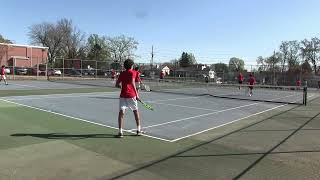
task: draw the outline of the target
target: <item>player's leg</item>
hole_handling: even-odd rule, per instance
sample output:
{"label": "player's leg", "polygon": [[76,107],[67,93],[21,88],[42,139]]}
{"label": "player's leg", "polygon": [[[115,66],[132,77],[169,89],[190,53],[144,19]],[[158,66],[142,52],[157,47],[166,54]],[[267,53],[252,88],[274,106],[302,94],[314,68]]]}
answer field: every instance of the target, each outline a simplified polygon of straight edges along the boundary
{"label": "player's leg", "polygon": [[3,77],[0,79],[3,79],[5,83],[5,85],[8,85],[6,78],[6,76],[4,74]]}
{"label": "player's leg", "polygon": [[124,110],[120,110],[119,112],[118,119],[119,132],[118,136],[121,137],[123,137],[123,127],[124,117],[125,111]]}
{"label": "player's leg", "polygon": [[134,115],[137,127],[137,135],[141,135],[142,133],[141,128],[140,115],[138,110],[133,110]]}
{"label": "player's leg", "polygon": [[119,130],[118,137],[121,137],[119,138],[123,137],[123,130],[124,118],[126,107],[127,109],[126,100],[124,98],[120,98],[119,101],[119,107],[118,122],[118,126]]}
{"label": "player's leg", "polygon": [[136,99],[137,98],[131,98],[133,99],[128,99],[128,105],[132,111],[133,111],[137,127],[137,135],[141,135],[142,133],[141,129],[141,125],[140,116],[138,108],[138,103]]}

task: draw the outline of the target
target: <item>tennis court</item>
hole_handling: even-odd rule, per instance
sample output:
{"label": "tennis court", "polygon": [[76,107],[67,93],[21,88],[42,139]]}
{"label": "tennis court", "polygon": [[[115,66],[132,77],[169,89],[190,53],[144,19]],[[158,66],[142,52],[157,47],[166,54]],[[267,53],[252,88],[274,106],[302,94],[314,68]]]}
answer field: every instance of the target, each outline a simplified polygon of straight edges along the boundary
{"label": "tennis court", "polygon": [[[296,102],[301,100],[302,94],[291,93],[280,91],[272,91],[268,94],[262,94],[271,100],[275,101],[275,103],[260,101],[262,96],[257,94],[258,99],[250,99],[229,99],[206,95],[199,91],[203,91],[203,88],[183,88],[179,91],[186,92],[192,92],[193,95],[185,93],[176,93],[178,89],[168,90],[161,92],[154,91],[152,92],[141,92],[140,95],[144,101],[154,106],[155,111],[146,110],[140,105],[142,125],[143,130],[146,131],[146,136],[166,141],[173,142],[219,127],[259,114],[287,105],[288,102],[278,103],[279,99],[291,100],[289,102]],[[4,100],[44,111],[49,113],[53,113],[83,121],[117,129],[117,123],[118,101],[119,91],[114,92],[75,93],[73,94],[59,94],[20,96],[5,97]],[[21,88],[43,87],[52,88],[68,88],[72,87],[79,88],[84,88],[90,85],[80,85],[51,82],[35,82],[23,83],[24,87],[17,82],[12,85]],[[136,126],[132,112],[127,112],[125,122],[125,131],[130,132],[136,132]],[[99,85],[111,86],[112,82],[96,82],[90,82]],[[229,91],[238,92],[238,89],[229,89]],[[225,88],[222,93],[226,93]]]}
{"label": "tennis court", "polygon": [[[208,88],[215,91],[209,95],[207,90],[199,85],[186,86],[169,83],[148,82],[154,91],[149,92],[141,91],[140,98],[153,106],[155,111],[146,110],[140,105],[142,124],[147,137],[136,137],[134,132],[136,127],[132,112],[128,112],[125,121],[126,136],[121,139],[115,138],[117,131],[117,118],[119,89],[109,88],[114,83],[105,81],[57,82],[35,81],[13,81],[7,86],[2,86],[0,107],[1,123],[0,141],[2,145],[0,149],[0,179],[183,179],[187,178],[196,179],[269,179],[271,174],[273,179],[310,179],[318,176],[319,122],[319,92],[308,92],[310,102],[307,106],[301,105],[302,92],[280,89],[256,90],[251,98],[241,91],[232,87],[224,88]],[[40,89],[27,86],[38,86],[43,85]],[[217,97],[227,95],[231,98]]]}

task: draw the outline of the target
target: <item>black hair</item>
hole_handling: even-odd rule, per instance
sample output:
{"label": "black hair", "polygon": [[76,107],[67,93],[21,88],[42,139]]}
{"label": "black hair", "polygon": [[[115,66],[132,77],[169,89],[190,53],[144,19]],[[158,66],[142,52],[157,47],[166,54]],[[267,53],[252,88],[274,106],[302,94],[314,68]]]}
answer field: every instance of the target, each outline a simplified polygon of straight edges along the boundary
{"label": "black hair", "polygon": [[2,65],[2,68],[6,67],[4,66],[6,65]]}
{"label": "black hair", "polygon": [[139,70],[139,66],[137,66],[134,68],[137,72]]}
{"label": "black hair", "polygon": [[127,70],[131,69],[134,64],[134,61],[130,59],[126,59],[124,62],[124,68]]}

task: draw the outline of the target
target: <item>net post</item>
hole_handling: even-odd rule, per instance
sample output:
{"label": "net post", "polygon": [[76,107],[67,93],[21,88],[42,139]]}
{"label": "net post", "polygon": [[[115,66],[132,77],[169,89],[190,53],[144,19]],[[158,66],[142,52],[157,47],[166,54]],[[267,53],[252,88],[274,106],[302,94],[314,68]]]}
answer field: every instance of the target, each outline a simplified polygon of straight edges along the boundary
{"label": "net post", "polygon": [[303,103],[306,107],[307,103],[307,89],[306,85],[303,89]]}
{"label": "net post", "polygon": [[306,80],[304,85],[303,92],[303,103],[306,107],[307,103],[307,82]]}

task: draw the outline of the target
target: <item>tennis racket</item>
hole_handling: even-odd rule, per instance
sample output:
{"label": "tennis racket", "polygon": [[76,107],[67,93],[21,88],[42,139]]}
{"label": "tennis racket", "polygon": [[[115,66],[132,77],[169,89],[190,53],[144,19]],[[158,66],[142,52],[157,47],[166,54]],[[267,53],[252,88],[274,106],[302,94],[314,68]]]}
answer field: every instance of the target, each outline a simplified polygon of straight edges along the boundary
{"label": "tennis racket", "polygon": [[151,105],[144,102],[139,99],[138,101],[145,107],[143,108],[145,108],[149,110],[154,111],[154,109]]}
{"label": "tennis racket", "polygon": [[151,91],[150,87],[147,85],[143,84],[144,89],[149,92]]}

